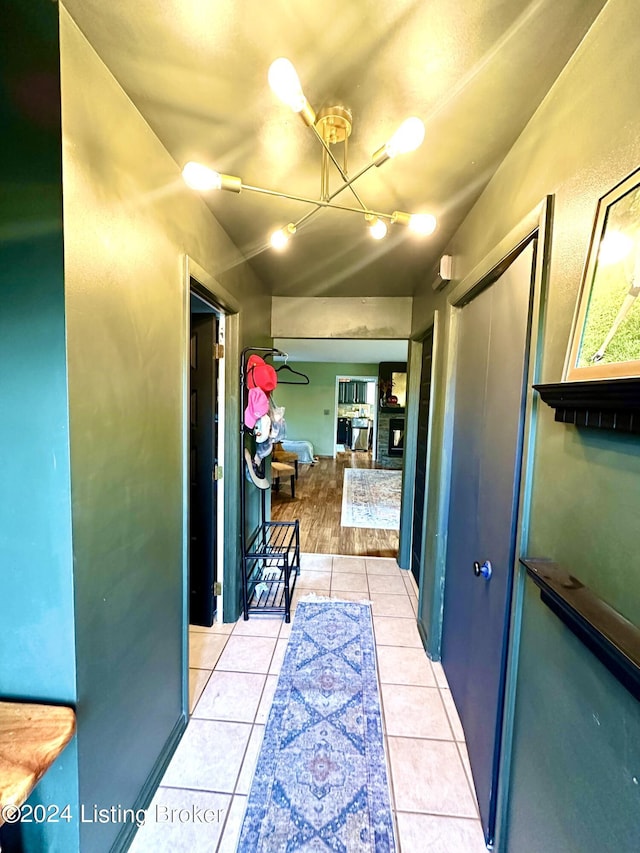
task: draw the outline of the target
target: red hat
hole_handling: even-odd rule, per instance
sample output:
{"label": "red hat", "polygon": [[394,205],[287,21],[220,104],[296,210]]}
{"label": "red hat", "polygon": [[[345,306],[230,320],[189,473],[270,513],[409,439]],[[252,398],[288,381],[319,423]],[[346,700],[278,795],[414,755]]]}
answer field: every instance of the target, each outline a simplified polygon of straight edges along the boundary
{"label": "red hat", "polygon": [[247,364],[247,370],[251,369],[254,366],[258,364],[265,364],[264,359],[258,355],[252,353],[249,357]]}
{"label": "red hat", "polygon": [[249,389],[258,388],[262,389],[267,394],[274,390],[277,385],[277,376],[274,368],[270,365],[265,363],[261,357],[256,355],[251,355],[248,360],[247,365],[247,385]]}

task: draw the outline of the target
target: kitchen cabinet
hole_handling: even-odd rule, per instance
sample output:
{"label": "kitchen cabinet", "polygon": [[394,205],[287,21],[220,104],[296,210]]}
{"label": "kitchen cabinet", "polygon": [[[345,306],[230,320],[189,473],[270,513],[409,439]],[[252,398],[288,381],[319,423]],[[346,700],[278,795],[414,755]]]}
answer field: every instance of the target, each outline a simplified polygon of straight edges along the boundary
{"label": "kitchen cabinet", "polygon": [[352,435],[352,428],[351,419],[346,417],[339,417],[337,424],[337,429],[336,442],[347,447],[351,445]]}
{"label": "kitchen cabinet", "polygon": [[367,404],[367,382],[363,381],[342,381],[339,383],[338,396],[338,402],[350,404]]}

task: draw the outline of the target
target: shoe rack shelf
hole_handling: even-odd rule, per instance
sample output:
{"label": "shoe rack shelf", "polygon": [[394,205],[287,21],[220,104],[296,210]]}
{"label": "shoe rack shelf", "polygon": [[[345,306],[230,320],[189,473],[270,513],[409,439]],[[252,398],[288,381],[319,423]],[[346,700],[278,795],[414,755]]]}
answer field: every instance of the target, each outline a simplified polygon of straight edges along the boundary
{"label": "shoe rack shelf", "polygon": [[240,372],[241,430],[240,450],[242,468],[240,482],[242,602],[244,620],[248,620],[251,614],[264,614],[283,613],[287,624],[291,620],[291,602],[300,568],[300,548],[299,521],[275,522],[266,520],[266,489],[260,489],[260,519],[254,532],[247,533],[246,501],[248,489],[258,489],[257,485],[246,477],[244,448],[248,442],[254,442],[253,434],[244,427],[243,416],[247,398],[247,389],[245,380],[247,358],[250,353],[285,355],[275,348],[247,348],[242,351]]}
{"label": "shoe rack shelf", "polygon": [[243,598],[244,618],[248,620],[250,611],[266,613],[284,613],[286,623],[290,622],[291,602],[300,565],[299,522],[296,520],[291,522],[263,522],[258,528],[248,545],[248,549],[243,555]]}

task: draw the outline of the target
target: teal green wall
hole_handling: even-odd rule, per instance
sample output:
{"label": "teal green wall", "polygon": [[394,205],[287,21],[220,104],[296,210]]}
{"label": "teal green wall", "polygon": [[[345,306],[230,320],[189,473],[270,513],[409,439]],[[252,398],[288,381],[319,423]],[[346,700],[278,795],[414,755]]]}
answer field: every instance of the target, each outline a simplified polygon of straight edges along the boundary
{"label": "teal green wall", "polygon": [[[2,302],[0,309],[0,436],[5,449],[0,490],[0,558],[2,590],[0,597],[0,696],[77,704],[77,736],[41,781],[29,802],[70,807],[74,820],[21,827],[24,853],[123,850],[131,825],[78,823],[79,805],[137,807],[146,805],[184,726],[186,627],[184,620],[184,402],[186,365],[185,254],[215,275],[218,263],[235,259],[235,249],[203,203],[184,188],[177,167],[62,8],[53,3],[8,4],[2,58],[2,161],[5,172],[0,195]],[[235,264],[220,279],[241,310],[248,299],[256,310],[235,328],[227,368],[229,387],[227,416],[238,423],[237,350],[243,337],[261,344],[268,340],[269,297],[246,266]],[[224,483],[236,484],[235,494],[227,494],[226,530],[231,551],[229,614],[237,616],[237,474]],[[239,446],[237,433],[226,444],[230,453]]]}
{"label": "teal green wall", "polygon": [[[0,443],[3,449],[0,497],[0,697],[75,705],[76,696],[70,490],[69,434],[65,348],[59,59],[57,9],[52,3],[26,4],[15,1],[3,4],[3,45],[0,54],[0,159],[2,171],[0,195]],[[66,750],[31,796],[31,804],[66,801],[78,812],[77,759],[74,742]],[[77,847],[78,825],[62,823],[20,828],[25,848],[65,853]]]}
{"label": "teal green wall", "polygon": [[[637,82],[640,49],[629,33],[640,31],[640,7],[635,0],[610,0],[447,249],[453,254],[455,280],[463,279],[548,193],[555,196],[545,327],[543,336],[541,381],[559,382],[598,199],[640,165],[640,116]],[[637,848],[640,787],[631,777],[640,778],[636,744],[640,709],[566,629],[557,624],[530,590],[527,597],[521,639],[521,665],[517,678],[513,770],[507,828],[501,840],[506,851],[553,850],[631,850]],[[540,405],[535,450],[529,542],[523,546],[530,555],[556,560],[632,621],[640,625],[640,575],[638,571],[637,518],[640,499],[640,444],[637,439],[575,428],[554,422],[552,410]],[[444,303],[447,295],[435,296],[427,286],[414,299],[414,326]]]}
{"label": "teal green wall", "polygon": [[[3,637],[0,649],[2,693],[57,699],[75,699],[69,455],[69,432],[67,406],[63,261],[61,156],[57,16],[55,8],[47,7],[42,18],[12,2],[7,9],[9,25],[2,56],[2,78],[7,81],[2,104],[2,167],[12,180],[4,179],[0,195],[2,284],[0,312],[0,436],[4,452],[0,481],[2,594],[0,598],[0,621]],[[46,121],[39,119],[36,107],[24,103],[21,88],[36,70],[41,74],[47,93],[41,109],[47,113]],[[35,27],[31,48],[26,50],[19,40]]]}
{"label": "teal green wall", "polygon": [[[291,367],[306,374],[310,380],[309,385],[279,385],[274,393],[274,398],[278,405],[286,407],[285,417],[287,428],[287,439],[296,440],[306,440],[313,443],[315,455],[333,456],[337,421],[336,408],[336,376],[367,376],[378,377],[378,364],[330,363],[304,362],[290,362]],[[331,342],[327,340],[327,347],[330,348]],[[325,415],[324,410],[329,410],[329,414]]]}
{"label": "teal green wall", "polygon": [[[151,176],[144,168],[135,173],[134,158],[145,152],[151,163],[158,157],[137,116],[76,30],[62,18],[63,113],[65,137],[65,242],[76,618],[78,657],[80,800],[85,803],[139,805],[138,796],[166,750],[175,725],[185,724],[182,697],[183,652],[181,424],[181,280],[177,253],[159,224],[152,205],[142,217],[139,201]],[[118,824],[85,823],[81,827],[81,849],[109,849],[121,828]],[[119,127],[119,137],[135,151],[130,162],[106,126]],[[72,79],[83,79],[84,86],[73,86]],[[102,157],[93,155],[99,145]]]}
{"label": "teal green wall", "polygon": [[[264,339],[268,334],[268,297],[246,265],[236,263],[238,254],[200,197],[186,188],[176,165],[63,7],[61,11],[62,121],[64,136],[65,271],[77,650],[79,783],[81,802],[137,808],[145,806],[186,722],[183,679],[186,650],[185,592],[185,488],[187,305],[185,294],[185,254],[226,291],[244,318],[243,305],[251,301],[250,325],[241,321],[228,357],[237,360],[237,346],[243,338]],[[80,849],[101,851],[126,842],[127,825],[88,823],[81,825]],[[227,535],[231,544],[237,540],[238,492],[227,496]],[[237,592],[238,552],[231,548],[233,563],[226,568],[235,580],[225,591]],[[225,397],[237,425],[238,385]],[[225,361],[227,382],[232,386],[235,365]],[[237,448],[238,434],[228,435],[228,449]],[[231,617],[237,616],[237,601],[230,600]],[[229,274],[217,273],[220,264],[229,265]]]}
{"label": "teal green wall", "polygon": [[570,853],[632,852],[637,850],[640,837],[640,719],[637,701],[582,644],[540,600],[538,588],[527,579],[523,618],[523,643],[520,658],[511,798],[508,809],[508,853],[529,853],[534,850]]}
{"label": "teal green wall", "polygon": [[2,592],[0,599],[0,623],[3,633],[0,651],[1,693],[73,701],[75,696],[69,457],[61,235],[49,235],[32,239],[16,241],[2,249],[1,262],[6,283],[2,291],[2,308],[0,312],[0,398],[2,402],[0,437],[4,451],[0,481]]}

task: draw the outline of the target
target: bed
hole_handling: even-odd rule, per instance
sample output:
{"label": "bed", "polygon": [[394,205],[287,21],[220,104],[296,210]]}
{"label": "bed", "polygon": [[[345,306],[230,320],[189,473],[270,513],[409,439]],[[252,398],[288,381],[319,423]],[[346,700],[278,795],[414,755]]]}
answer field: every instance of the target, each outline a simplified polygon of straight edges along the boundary
{"label": "bed", "polygon": [[313,444],[310,441],[282,439],[281,442],[283,449],[289,452],[293,452],[297,454],[299,463],[314,465],[317,460],[314,454]]}

